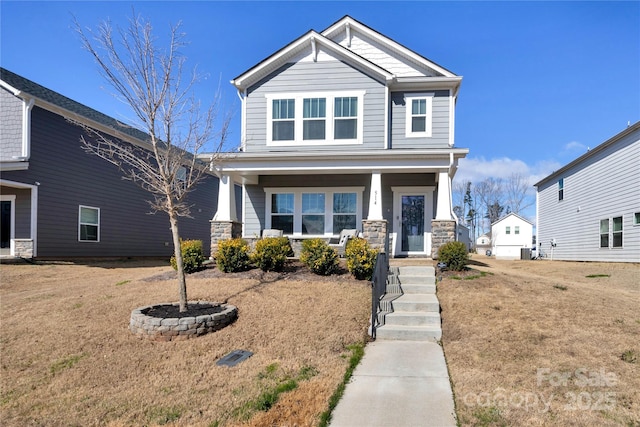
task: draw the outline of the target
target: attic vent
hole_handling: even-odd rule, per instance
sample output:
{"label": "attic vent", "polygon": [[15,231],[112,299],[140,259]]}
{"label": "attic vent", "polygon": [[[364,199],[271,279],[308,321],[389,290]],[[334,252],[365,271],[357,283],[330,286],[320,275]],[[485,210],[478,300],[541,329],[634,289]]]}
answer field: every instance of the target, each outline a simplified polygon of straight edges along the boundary
{"label": "attic vent", "polygon": [[247,359],[253,355],[253,353],[248,351],[242,350],[234,350],[217,361],[215,365],[222,366],[227,366],[231,367],[236,365],[241,362]]}

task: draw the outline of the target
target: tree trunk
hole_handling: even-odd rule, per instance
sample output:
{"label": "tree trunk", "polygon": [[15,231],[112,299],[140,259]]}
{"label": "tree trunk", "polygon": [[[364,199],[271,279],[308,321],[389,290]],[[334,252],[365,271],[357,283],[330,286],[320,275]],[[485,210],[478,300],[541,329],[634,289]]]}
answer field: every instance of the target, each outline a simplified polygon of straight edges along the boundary
{"label": "tree trunk", "polygon": [[179,311],[183,312],[187,311],[187,300],[186,279],[184,269],[179,233],[178,223],[176,215],[174,212],[169,212],[169,216],[174,248],[174,254],[176,261],[178,276],[179,293],[180,297],[179,306]]}

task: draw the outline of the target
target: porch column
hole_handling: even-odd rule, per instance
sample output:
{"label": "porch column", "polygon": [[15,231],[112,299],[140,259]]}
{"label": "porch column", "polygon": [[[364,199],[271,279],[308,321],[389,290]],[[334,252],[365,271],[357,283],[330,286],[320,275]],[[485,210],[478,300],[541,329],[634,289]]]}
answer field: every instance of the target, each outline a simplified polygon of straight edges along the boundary
{"label": "porch column", "polygon": [[222,175],[219,180],[218,199],[218,208],[216,213],[211,221],[211,257],[214,258],[217,251],[219,241],[225,240],[231,238],[241,237],[242,233],[242,225],[237,219],[236,211],[234,182],[229,175]]}
{"label": "porch column", "polygon": [[383,220],[382,200],[381,173],[378,171],[373,171],[371,175],[371,183],[369,205],[368,215],[367,220]]}
{"label": "porch column", "polygon": [[453,220],[452,212],[451,193],[451,180],[448,171],[439,171],[438,182],[437,207],[435,220]]}

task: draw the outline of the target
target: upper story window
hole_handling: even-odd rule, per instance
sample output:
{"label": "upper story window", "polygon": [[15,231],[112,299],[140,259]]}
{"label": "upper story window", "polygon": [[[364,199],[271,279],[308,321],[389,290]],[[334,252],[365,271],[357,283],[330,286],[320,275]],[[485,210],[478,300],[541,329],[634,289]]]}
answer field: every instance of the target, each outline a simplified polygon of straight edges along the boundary
{"label": "upper story window", "polygon": [[406,96],[406,137],[432,137],[432,108],[433,94],[414,94]]}
{"label": "upper story window", "polygon": [[509,235],[511,234],[511,230],[510,226],[506,226],[506,234]]}
{"label": "upper story window", "polygon": [[82,242],[87,241],[99,242],[100,232],[99,228],[100,226],[100,208],[91,207],[79,205],[79,219],[78,240]]}
{"label": "upper story window", "polygon": [[558,182],[558,200],[561,201],[563,200],[564,196],[564,183],[562,177]]}
{"label": "upper story window", "polygon": [[515,226],[514,229],[514,233],[515,235],[519,235],[520,234],[520,230],[519,226]]}
{"label": "upper story window", "polygon": [[347,92],[326,92],[271,94],[266,95],[267,99],[267,145],[276,146],[350,144],[361,144],[363,131],[363,113],[362,108],[365,91],[349,91]]}
{"label": "upper story window", "polygon": [[633,225],[640,225],[640,212],[635,212],[634,215],[634,220]]}

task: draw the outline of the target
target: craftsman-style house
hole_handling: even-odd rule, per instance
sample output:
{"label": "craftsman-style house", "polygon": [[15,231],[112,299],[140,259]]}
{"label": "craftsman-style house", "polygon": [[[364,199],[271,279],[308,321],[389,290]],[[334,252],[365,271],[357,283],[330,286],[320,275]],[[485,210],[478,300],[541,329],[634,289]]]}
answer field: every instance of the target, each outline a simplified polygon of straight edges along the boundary
{"label": "craftsman-style house", "polygon": [[[220,239],[236,234],[250,239],[260,236],[263,229],[279,229],[295,243],[305,238],[338,236],[342,229],[356,229],[375,246],[388,249],[392,256],[432,256],[443,242],[456,239],[456,223],[451,201],[451,184],[459,159],[465,157],[469,150],[455,147],[455,107],[462,78],[350,17],[346,16],[321,32],[310,31],[231,80],[242,100],[241,145],[239,152],[229,153],[214,167],[221,178],[217,212],[212,225],[212,246]],[[242,219],[235,216],[234,184],[242,185]]]}

